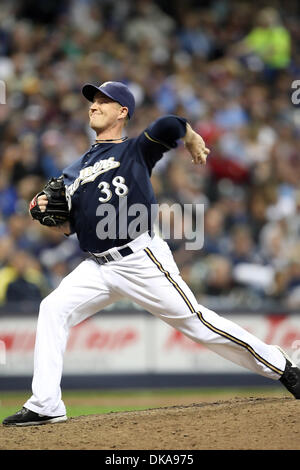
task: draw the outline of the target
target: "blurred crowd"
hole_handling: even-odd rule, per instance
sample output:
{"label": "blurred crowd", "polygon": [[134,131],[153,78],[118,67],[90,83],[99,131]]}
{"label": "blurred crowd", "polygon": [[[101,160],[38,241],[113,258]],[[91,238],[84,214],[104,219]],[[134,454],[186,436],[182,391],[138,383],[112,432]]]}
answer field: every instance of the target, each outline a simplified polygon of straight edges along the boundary
{"label": "blurred crowd", "polygon": [[202,135],[211,151],[207,166],[194,166],[182,144],[166,154],[153,171],[152,180],[159,202],[189,204],[197,222],[197,209],[204,207],[204,242],[201,250],[186,250],[185,240],[174,237],[169,241],[172,251],[184,277],[202,304],[226,308],[270,308],[297,309],[300,305],[300,147],[299,139],[300,107],[292,98],[292,82],[300,78],[300,6],[296,0],[264,2],[217,0],[213,1],[81,0],[53,1],[13,0],[0,2],[0,79],[6,94],[0,105],[0,306],[12,302],[38,301],[50,292],[85,256],[78,248],[76,237],[67,238],[32,221],[28,215],[28,203],[50,177],[60,175],[63,169],[86,151],[94,141],[94,133],[89,129],[87,116],[88,104],[79,93],[84,82],[99,83],[110,80],[124,81],[134,93],[137,105],[134,119],[126,128],[129,137],[135,136],[162,114],[175,114],[186,117],[194,128]]}

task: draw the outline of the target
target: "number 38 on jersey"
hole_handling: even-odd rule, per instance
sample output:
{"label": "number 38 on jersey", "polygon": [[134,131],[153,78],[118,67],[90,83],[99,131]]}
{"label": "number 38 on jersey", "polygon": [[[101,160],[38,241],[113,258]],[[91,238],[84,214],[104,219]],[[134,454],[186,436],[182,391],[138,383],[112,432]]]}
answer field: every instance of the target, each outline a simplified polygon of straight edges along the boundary
{"label": "number 38 on jersey", "polygon": [[103,181],[99,183],[98,188],[99,188],[102,195],[99,199],[100,202],[105,203],[109,201],[112,197],[114,192],[117,196],[122,197],[126,196],[128,193],[129,188],[128,187],[125,183],[125,178],[121,176],[117,176],[112,180],[112,184],[110,186],[110,183]]}

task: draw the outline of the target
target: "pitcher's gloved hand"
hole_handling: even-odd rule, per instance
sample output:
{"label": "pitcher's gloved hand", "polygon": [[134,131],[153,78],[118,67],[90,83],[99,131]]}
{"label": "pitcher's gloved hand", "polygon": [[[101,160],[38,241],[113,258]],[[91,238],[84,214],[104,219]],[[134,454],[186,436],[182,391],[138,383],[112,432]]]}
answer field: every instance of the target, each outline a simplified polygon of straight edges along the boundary
{"label": "pitcher's gloved hand", "polygon": [[[70,220],[70,215],[69,206],[66,197],[66,192],[63,178],[62,176],[58,178],[51,178],[45,186],[43,190],[34,197],[31,202],[29,207],[29,211],[33,219],[38,220],[42,225],[49,226],[59,226]],[[38,196],[46,195],[48,202],[44,210],[42,211],[38,203]]]}

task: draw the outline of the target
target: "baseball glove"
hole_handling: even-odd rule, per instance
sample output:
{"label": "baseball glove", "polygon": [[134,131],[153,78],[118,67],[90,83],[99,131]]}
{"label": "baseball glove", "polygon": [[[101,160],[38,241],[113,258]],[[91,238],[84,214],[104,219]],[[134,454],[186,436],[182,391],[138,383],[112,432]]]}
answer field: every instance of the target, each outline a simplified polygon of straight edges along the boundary
{"label": "baseball glove", "polygon": [[[40,193],[37,194],[31,201],[29,208],[30,213],[33,219],[38,220],[41,224],[49,227],[62,225],[70,219],[70,213],[68,205],[63,177],[62,176],[58,178],[51,178]],[[48,202],[45,213],[41,211],[37,202],[37,198],[42,195],[46,195]]]}

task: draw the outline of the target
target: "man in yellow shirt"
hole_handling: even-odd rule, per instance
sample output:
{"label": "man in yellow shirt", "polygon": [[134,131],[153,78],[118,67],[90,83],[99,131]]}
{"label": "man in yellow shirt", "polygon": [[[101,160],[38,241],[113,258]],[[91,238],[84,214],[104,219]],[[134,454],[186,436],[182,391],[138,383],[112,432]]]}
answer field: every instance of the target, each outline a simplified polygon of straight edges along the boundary
{"label": "man in yellow shirt", "polygon": [[281,22],[279,15],[276,9],[269,7],[258,12],[257,24],[244,39],[244,43],[249,52],[252,52],[256,54],[260,57],[264,64],[274,69],[282,69],[288,67],[290,62],[291,48],[291,40],[289,31],[284,26]]}

